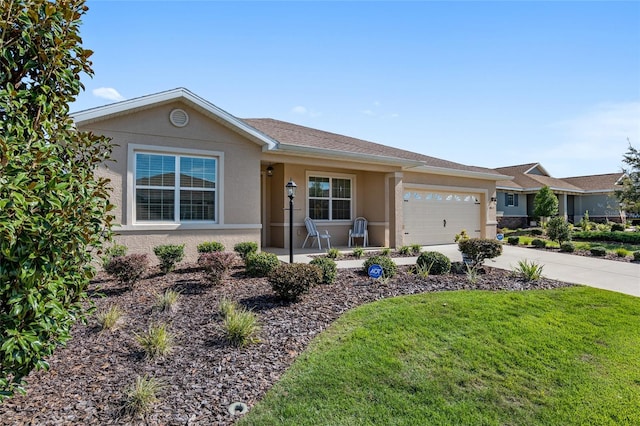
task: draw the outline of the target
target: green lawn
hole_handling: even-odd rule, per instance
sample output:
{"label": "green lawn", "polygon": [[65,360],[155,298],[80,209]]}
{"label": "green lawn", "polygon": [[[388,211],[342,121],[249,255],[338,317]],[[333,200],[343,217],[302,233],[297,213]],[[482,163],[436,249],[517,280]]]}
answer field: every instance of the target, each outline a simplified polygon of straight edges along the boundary
{"label": "green lawn", "polygon": [[492,292],[470,291],[433,293],[385,300],[364,306],[346,314],[316,340],[259,404],[240,421],[240,425],[562,425],[640,425],[640,298],[584,287],[573,287],[559,290],[517,292]]}
{"label": "green lawn", "polygon": [[[572,241],[576,249],[581,250],[589,250],[593,246],[602,246],[608,251],[614,252],[618,249],[623,248],[630,252],[639,251],[640,249],[640,245],[611,242],[591,241],[593,242],[583,241]],[[525,236],[519,236],[519,245],[530,245],[535,238],[541,239],[541,237]],[[559,244],[556,242],[547,240],[547,248],[559,248]]]}

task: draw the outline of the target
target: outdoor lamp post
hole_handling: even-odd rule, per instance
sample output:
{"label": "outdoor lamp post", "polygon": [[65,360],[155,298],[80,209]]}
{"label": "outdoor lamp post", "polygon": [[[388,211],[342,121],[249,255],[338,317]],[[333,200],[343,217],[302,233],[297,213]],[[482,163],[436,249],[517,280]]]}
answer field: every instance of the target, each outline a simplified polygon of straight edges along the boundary
{"label": "outdoor lamp post", "polygon": [[290,181],[285,186],[289,200],[289,262],[293,264],[293,209],[294,205],[293,200],[295,196],[297,186],[294,181],[290,177]]}

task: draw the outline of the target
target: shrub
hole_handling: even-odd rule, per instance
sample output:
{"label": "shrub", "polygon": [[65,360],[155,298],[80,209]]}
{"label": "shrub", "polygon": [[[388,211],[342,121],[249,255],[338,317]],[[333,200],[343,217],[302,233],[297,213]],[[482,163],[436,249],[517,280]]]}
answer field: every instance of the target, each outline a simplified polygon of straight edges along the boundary
{"label": "shrub", "polygon": [[332,248],[328,250],[326,256],[330,259],[338,259],[341,255],[340,251],[336,248]]}
{"label": "shrub", "polygon": [[432,251],[427,251],[422,253],[421,253],[417,260],[417,265],[423,268],[428,268],[430,274],[437,275],[448,274],[451,268],[451,263],[448,257],[441,253]]}
{"label": "shrub", "polygon": [[547,244],[548,243],[544,240],[540,239],[535,239],[531,241],[531,245],[537,248],[545,248]]}
{"label": "shrub", "polygon": [[269,277],[269,281],[274,292],[281,298],[285,300],[293,301],[297,300],[299,296],[307,292],[311,286],[322,282],[323,277],[321,269],[317,265],[290,263],[292,264],[281,264],[273,271]]}
{"label": "shrub", "polygon": [[391,248],[387,247],[385,247],[381,249],[381,255],[389,257],[390,256],[392,251]]}
{"label": "shrub", "polygon": [[121,323],[124,316],[124,313],[120,307],[116,305],[112,305],[105,309],[97,312],[96,317],[98,324],[102,330],[111,330],[116,328]]}
{"label": "shrub", "polygon": [[611,230],[612,232],[619,231],[625,231],[625,227],[624,224],[618,223],[613,223],[611,226]]}
{"label": "shrub", "polygon": [[153,251],[160,261],[160,265],[161,271],[165,274],[174,270],[177,263],[181,261],[184,257],[184,244],[182,245],[162,245],[154,247]]}
{"label": "shrub", "polygon": [[398,253],[401,255],[407,255],[411,254],[411,247],[409,246],[403,245],[405,246],[401,246],[398,250]]}
{"label": "shrub", "polygon": [[514,268],[514,272],[520,277],[528,281],[534,281],[539,279],[542,277],[543,265],[540,265],[533,261],[529,262],[527,259],[518,261],[518,266]]}
{"label": "shrub", "polygon": [[131,254],[114,258],[105,266],[105,271],[116,278],[120,283],[126,286],[131,287],[141,279],[148,267],[149,260],[147,254]]}
{"label": "shrub", "polygon": [[420,244],[413,244],[409,247],[411,248],[411,252],[412,254],[417,255],[421,253],[422,247]]}
{"label": "shrub", "polygon": [[507,241],[509,245],[518,245],[520,240],[518,236],[511,236],[513,237],[508,237]]}
{"label": "shrub", "polygon": [[258,246],[256,242],[241,242],[234,245],[234,251],[239,254],[243,261],[246,261],[247,257],[251,254],[256,253],[258,249]]}
{"label": "shrub", "polygon": [[142,415],[147,412],[159,401],[157,395],[165,386],[159,381],[152,377],[146,376],[137,376],[134,384],[125,390],[126,398],[123,410],[125,414],[132,416],[137,416]]}
{"label": "shrub", "polygon": [[611,232],[591,231],[586,232],[575,232],[573,235],[574,239],[590,241],[606,241],[623,243],[630,244],[640,244],[640,232],[629,232],[621,231]]}
{"label": "shrub", "polygon": [[261,252],[259,253],[252,253],[247,256],[245,260],[246,270],[247,274],[252,277],[267,277],[280,263],[278,258],[274,253]]}
{"label": "shrub", "polygon": [[540,236],[544,233],[542,229],[534,228],[529,231],[530,235],[535,236]]}
{"label": "shrub", "polygon": [[103,269],[105,269],[107,264],[115,257],[123,256],[126,255],[128,248],[123,245],[115,244],[105,250],[105,254],[102,258]]}
{"label": "shrub", "polygon": [[198,244],[197,249],[198,253],[224,252],[225,248],[225,247],[222,243],[214,241],[210,241],[212,242],[205,242]]}
{"label": "shrub", "polygon": [[355,247],[352,251],[353,254],[356,259],[360,259],[364,254],[364,249],[360,247]]}
{"label": "shrub", "polygon": [[322,272],[322,278],[321,282],[324,284],[333,284],[337,276],[337,265],[335,261],[329,258],[314,258],[309,264],[314,265],[320,268]]}
{"label": "shrub", "polygon": [[173,348],[173,337],[166,324],[153,325],[152,323],[145,333],[135,335],[135,339],[144,351],[147,358],[152,359],[164,356],[170,353]]}
{"label": "shrub", "polygon": [[502,253],[502,247],[500,243],[492,239],[472,238],[470,239],[462,240],[458,241],[458,248],[461,253],[469,258],[473,264],[482,265],[484,260],[494,258],[498,256]]}
{"label": "shrub", "polygon": [[569,223],[562,216],[557,216],[549,220],[546,231],[548,238],[561,244],[565,241],[570,240],[571,235]]}
{"label": "shrub", "polygon": [[177,309],[178,303],[181,296],[180,292],[168,289],[163,293],[156,296],[156,302],[155,306],[163,312],[175,312]]}
{"label": "shrub", "polygon": [[244,347],[252,343],[260,341],[256,336],[260,329],[257,316],[255,313],[242,307],[236,305],[224,316],[223,325],[226,338],[228,342],[237,347]]}
{"label": "shrub", "polygon": [[215,252],[206,252],[201,254],[198,259],[198,265],[203,268],[205,278],[208,284],[213,285],[218,285],[223,281],[231,267],[232,267],[235,260],[235,253],[227,252],[213,251]]}
{"label": "shrub", "polygon": [[563,242],[560,246],[560,251],[563,252],[571,253],[575,251],[575,247],[573,243],[569,242]]}
{"label": "shrub", "polygon": [[594,256],[596,256],[601,257],[606,255],[606,251],[605,247],[599,246],[594,246],[590,248],[590,253]]}
{"label": "shrub", "polygon": [[640,261],[640,251],[637,251],[633,252],[633,257],[634,261]]}
{"label": "shrub", "polygon": [[376,264],[382,267],[384,277],[389,278],[394,277],[397,272],[397,266],[391,258],[387,256],[380,255],[378,256],[373,256],[366,259],[363,266],[363,270],[367,273],[370,266]]}
{"label": "shrub", "polygon": [[616,255],[619,257],[624,257],[628,256],[631,252],[630,251],[623,248],[619,248],[615,250]]}

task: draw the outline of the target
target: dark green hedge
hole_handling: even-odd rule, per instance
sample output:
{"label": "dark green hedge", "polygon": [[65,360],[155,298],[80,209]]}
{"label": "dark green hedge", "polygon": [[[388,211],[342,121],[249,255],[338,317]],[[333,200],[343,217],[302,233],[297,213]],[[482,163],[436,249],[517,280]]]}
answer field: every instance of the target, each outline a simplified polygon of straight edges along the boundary
{"label": "dark green hedge", "polygon": [[615,231],[611,232],[603,231],[581,231],[573,233],[573,240],[599,241],[618,242],[632,244],[640,244],[640,232],[633,232]]}

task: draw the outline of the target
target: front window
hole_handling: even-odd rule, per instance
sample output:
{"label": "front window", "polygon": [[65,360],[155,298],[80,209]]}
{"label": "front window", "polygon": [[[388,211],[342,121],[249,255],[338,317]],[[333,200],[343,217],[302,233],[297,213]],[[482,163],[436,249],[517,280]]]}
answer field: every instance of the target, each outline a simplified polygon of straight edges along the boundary
{"label": "front window", "polygon": [[308,182],[308,194],[309,199],[308,206],[309,209],[308,214],[311,219],[318,220],[351,220],[352,200],[352,180],[348,178],[324,177],[310,176]]}
{"label": "front window", "polygon": [[216,222],[217,158],[147,153],[138,152],[135,156],[135,217],[138,222],[178,222],[197,221]]}

